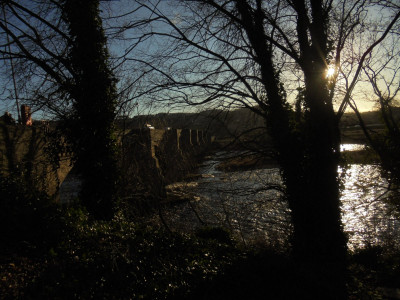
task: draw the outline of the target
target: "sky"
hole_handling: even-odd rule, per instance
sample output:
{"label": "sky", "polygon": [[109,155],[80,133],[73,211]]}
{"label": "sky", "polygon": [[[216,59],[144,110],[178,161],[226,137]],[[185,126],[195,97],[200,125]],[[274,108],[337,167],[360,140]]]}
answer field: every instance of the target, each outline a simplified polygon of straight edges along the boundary
{"label": "sky", "polygon": [[[6,112],[10,112],[16,120],[17,118],[17,108],[15,97],[14,87],[11,76],[11,64],[9,60],[2,65],[0,60],[0,117]],[[100,6],[101,14],[105,17],[112,15],[117,15],[125,13],[128,10],[135,9],[134,1],[128,0],[100,0]],[[160,3],[156,6],[173,19],[179,14],[175,12],[173,5],[170,4],[174,2],[173,0],[155,0]],[[113,55],[118,56],[123,52],[125,48],[131,45],[115,40],[109,43],[109,50]],[[131,15],[126,18],[120,18],[117,20],[103,20],[104,25],[107,21],[109,26],[114,26],[117,24],[122,24],[125,22],[131,21]],[[139,111],[144,114],[149,113],[158,112],[158,109],[154,108],[154,106],[146,106]],[[153,47],[144,41],[140,46],[135,49],[146,52],[146,47]],[[40,111],[33,113],[33,118],[40,119],[47,117]],[[142,9],[135,15],[139,17],[145,17],[149,12]],[[31,0],[21,0],[21,2],[29,4]],[[19,99],[19,105],[23,104],[23,100]]]}
{"label": "sky", "polygon": [[[3,115],[5,111],[10,111],[16,118],[16,108],[12,82],[10,78],[0,77],[0,115]],[[371,100],[375,97],[365,93],[370,88],[366,85],[360,84],[358,88],[354,92],[354,98],[357,99],[357,104],[360,111],[366,111],[371,110],[375,107]],[[102,5],[103,14],[107,14],[108,9],[114,11],[121,12],[127,7],[129,3],[133,3],[129,0],[114,0],[112,1],[103,1],[101,5]],[[180,14],[173,5],[174,1],[172,0],[160,0],[158,6],[158,8],[174,19],[179,20]],[[123,43],[119,43],[115,42],[115,43],[110,44],[110,52],[116,54],[121,52]],[[152,44],[144,44],[136,50],[142,50],[148,47],[152,47]],[[42,118],[38,112],[36,117],[34,114],[34,118]],[[362,100],[370,97],[369,101]],[[8,63],[7,68],[11,67]],[[144,10],[142,13],[145,14]]]}

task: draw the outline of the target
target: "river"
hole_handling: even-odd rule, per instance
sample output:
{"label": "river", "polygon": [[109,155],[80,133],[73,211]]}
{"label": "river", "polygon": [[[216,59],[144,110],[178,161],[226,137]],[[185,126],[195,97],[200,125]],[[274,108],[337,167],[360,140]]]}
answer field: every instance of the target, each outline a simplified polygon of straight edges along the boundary
{"label": "river", "polygon": [[[182,231],[190,231],[203,225],[222,226],[229,230],[244,243],[261,243],[284,249],[288,247],[288,238],[291,232],[290,211],[279,190],[281,180],[278,168],[270,168],[236,172],[224,172],[217,170],[216,166],[224,155],[219,154],[213,158],[209,158],[198,171],[203,176],[195,181],[187,183],[179,183],[174,186],[183,189],[190,194],[190,201],[169,207],[163,210],[164,217],[169,227]],[[348,236],[348,245],[351,250],[369,245],[381,245],[389,243],[399,247],[400,235],[400,222],[389,205],[382,200],[387,195],[386,180],[381,177],[379,166],[375,165],[367,165],[353,164],[338,170],[344,184],[341,198],[342,220],[344,230]],[[359,145],[343,145],[342,149],[348,151],[359,150]]]}

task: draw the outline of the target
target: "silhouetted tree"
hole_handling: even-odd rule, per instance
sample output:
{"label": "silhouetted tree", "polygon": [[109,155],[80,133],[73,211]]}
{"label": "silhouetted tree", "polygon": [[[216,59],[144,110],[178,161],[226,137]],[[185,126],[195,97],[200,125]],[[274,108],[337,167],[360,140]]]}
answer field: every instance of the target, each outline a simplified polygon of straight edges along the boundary
{"label": "silhouetted tree", "polygon": [[[373,68],[372,64],[377,62],[369,61],[363,69],[366,76],[373,89],[376,103],[385,129],[384,132],[378,135],[371,129],[367,127],[356,105],[352,103],[351,107],[358,117],[359,123],[367,139],[369,146],[378,154],[384,177],[387,179],[387,191],[386,196],[382,199],[386,199],[396,207],[398,214],[400,211],[400,125],[398,94],[400,90],[398,74],[400,70],[397,56],[388,57],[383,54],[383,58],[386,62],[379,60],[377,61],[382,65],[378,68]],[[394,53],[395,52],[396,42],[392,45]]]}
{"label": "silhouetted tree", "polygon": [[99,1],[85,1],[63,0],[58,1],[40,0],[31,3],[9,0],[2,2],[3,17],[0,21],[2,47],[0,51],[4,59],[12,58],[20,68],[16,70],[21,84],[26,83],[26,89],[31,88],[36,107],[55,113],[64,122],[63,132],[68,134],[76,162],[76,167],[83,180],[81,200],[94,217],[108,220],[113,214],[113,200],[118,179],[116,161],[116,142],[113,135],[113,123],[116,113],[117,97],[116,80],[109,64],[109,54],[107,48],[107,41],[102,25],[99,8]]}
{"label": "silhouetted tree", "polygon": [[[127,58],[141,64],[144,70],[153,76],[154,87],[149,88],[149,93],[155,100],[194,105],[205,105],[225,107],[246,107],[263,117],[270,135],[273,139],[286,191],[286,197],[290,207],[294,231],[292,240],[294,255],[311,266],[325,268],[332,285],[336,284],[333,298],[345,297],[344,278],[346,250],[346,238],[342,229],[340,214],[338,167],[340,154],[340,140],[339,121],[350,98],[356,79],[346,95],[339,95],[343,103],[335,113],[334,106],[336,98],[338,74],[342,61],[343,49],[347,49],[350,36],[361,34],[368,25],[362,22],[376,3],[367,1],[283,1],[239,0],[231,1],[203,0],[182,2],[183,9],[171,16],[171,11],[144,1],[137,1],[147,8],[153,20],[152,27],[137,37],[137,41],[153,35],[164,42],[168,47],[160,47],[140,60],[127,54]],[[389,22],[378,40],[368,41],[365,56],[384,39],[399,17],[398,10],[388,8]],[[294,96],[293,91],[298,91],[297,115],[293,113],[289,96]],[[336,70],[331,78],[326,75],[330,65]],[[357,69],[356,78],[361,70]]]}
{"label": "silhouetted tree", "polygon": [[[363,52],[355,46],[359,40],[368,45],[368,41],[358,35],[354,35],[350,38],[352,47],[348,48],[345,61],[348,66],[341,66],[340,75],[345,79],[345,100],[342,104],[342,108],[349,105],[357,117],[369,145],[379,156],[384,176],[387,180],[387,193],[382,199],[390,199],[400,212],[399,193],[400,171],[400,121],[398,117],[400,84],[399,86],[400,57],[399,53],[400,39],[398,34],[400,27],[398,20],[400,4],[390,1],[381,1],[381,9],[386,12],[390,11],[397,12],[396,18],[389,19],[383,14],[371,21],[370,25],[374,30],[364,25],[369,31],[365,38],[376,41]],[[360,96],[370,101],[379,111],[385,131],[378,134],[375,129],[367,127],[357,102],[352,95],[352,91],[357,81],[364,86]],[[352,76],[352,72],[356,74]]]}

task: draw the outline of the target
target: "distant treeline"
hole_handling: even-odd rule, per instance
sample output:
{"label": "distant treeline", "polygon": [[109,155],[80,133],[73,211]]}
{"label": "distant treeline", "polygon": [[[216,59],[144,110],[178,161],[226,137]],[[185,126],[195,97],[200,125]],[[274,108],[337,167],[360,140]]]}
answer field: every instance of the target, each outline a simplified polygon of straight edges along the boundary
{"label": "distant treeline", "polygon": [[[368,111],[370,112],[365,112],[361,113],[361,115],[366,125],[384,124],[383,123],[382,117],[380,111]],[[358,120],[355,114],[353,113],[345,113],[342,118],[341,122],[341,126],[344,127],[351,126],[355,126],[359,124]],[[400,121],[400,107],[392,107],[392,112],[395,120]]]}
{"label": "distant treeline", "polygon": [[[230,111],[214,110],[210,110],[197,113],[161,113],[154,115],[142,115],[127,119],[118,119],[118,127],[127,128],[139,128],[144,127],[146,123],[150,124],[156,128],[162,129],[167,127],[176,128],[181,128],[200,129],[208,132],[218,138],[226,138],[239,135],[250,130],[249,134],[255,134],[261,130],[266,128],[262,118],[248,109],[243,108]],[[361,115],[366,125],[370,125],[383,124],[380,112],[378,111],[362,112]],[[344,114],[341,121],[341,127],[346,127],[357,126],[359,123],[355,114],[351,112]],[[400,108],[396,107],[393,111],[395,119],[400,120]]]}
{"label": "distant treeline", "polygon": [[168,127],[182,129],[197,129],[202,130],[218,138],[225,138],[237,136],[246,131],[250,130],[252,131],[257,128],[265,128],[262,118],[247,109],[238,109],[233,111],[211,110],[195,113],[161,113],[154,115],[142,115],[127,119],[119,119],[118,123],[118,127],[125,128],[139,128],[144,127],[146,123],[151,125],[158,129],[162,129]]}
{"label": "distant treeline", "polygon": [[[252,135],[258,135],[261,130],[265,130],[265,125],[263,119],[258,115],[248,109],[243,108],[230,111],[220,110],[209,110],[197,113],[161,113],[153,115],[141,115],[130,118],[118,118],[117,123],[117,127],[121,129],[144,128],[146,124],[150,124],[157,129],[164,129],[168,127],[179,129],[195,129],[202,130],[220,139],[227,138],[236,137],[246,132],[247,136]],[[378,110],[360,113],[366,125],[376,125],[383,124],[381,114]],[[341,120],[341,128],[357,126],[359,123],[355,113],[349,112],[344,114]],[[39,125],[47,124],[51,128],[55,128],[58,122],[54,121],[46,122],[34,121],[34,124]],[[400,121],[400,106],[392,108],[395,120]]]}

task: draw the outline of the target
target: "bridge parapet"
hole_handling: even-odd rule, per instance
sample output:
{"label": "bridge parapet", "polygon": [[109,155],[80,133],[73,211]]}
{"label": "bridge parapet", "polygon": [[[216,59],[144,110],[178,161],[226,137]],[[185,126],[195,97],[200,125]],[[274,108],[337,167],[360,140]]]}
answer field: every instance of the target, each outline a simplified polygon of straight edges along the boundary
{"label": "bridge parapet", "polygon": [[[163,185],[180,180],[196,165],[196,156],[211,143],[211,139],[202,131],[186,129],[152,129],[145,128],[130,130],[122,135],[120,140],[121,152],[119,160],[121,170],[124,175],[122,186],[128,186],[127,190],[136,193],[141,189],[148,189],[147,193],[153,193],[154,197],[163,197]],[[50,142],[47,136],[49,129],[35,126],[30,127],[15,125],[7,125],[0,122],[0,172],[7,175],[15,167],[28,169],[32,178],[42,179],[37,187],[57,199],[70,185],[74,188],[79,186],[79,174],[75,174],[71,162],[71,153],[59,153],[60,162],[59,166],[54,166],[45,151]],[[61,199],[69,199],[64,194]],[[73,197],[79,193],[75,191]]]}
{"label": "bridge parapet", "polygon": [[71,157],[64,153],[60,153],[58,165],[53,162],[46,148],[49,146],[49,139],[47,135],[48,131],[40,126],[7,125],[0,121],[0,173],[7,176],[13,173],[21,174],[40,190],[44,191],[51,196],[57,199],[60,185],[71,170]]}

